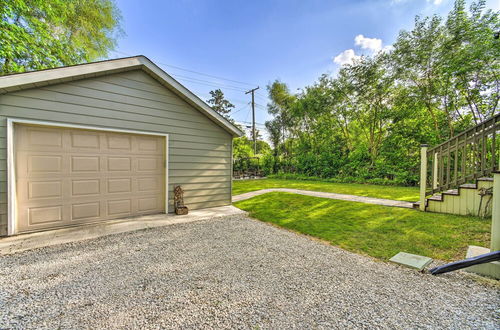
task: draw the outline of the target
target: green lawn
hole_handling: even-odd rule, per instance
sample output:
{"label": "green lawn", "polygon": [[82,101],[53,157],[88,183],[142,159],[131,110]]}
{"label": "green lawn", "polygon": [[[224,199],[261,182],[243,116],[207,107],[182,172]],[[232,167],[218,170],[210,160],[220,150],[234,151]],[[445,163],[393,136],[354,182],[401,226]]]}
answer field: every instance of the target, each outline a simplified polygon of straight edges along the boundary
{"label": "green lawn", "polygon": [[237,207],[249,212],[251,217],[278,225],[285,228],[325,240],[336,246],[355,252],[362,253],[385,260],[402,251],[426,256],[446,261],[463,259],[468,245],[489,246],[491,219],[482,219],[475,217],[430,213],[425,213],[415,210],[328,199],[278,192],[273,192],[235,203]]}
{"label": "green lawn", "polygon": [[419,198],[419,189],[416,187],[411,187],[389,186],[362,184],[334,183],[319,181],[291,180],[277,179],[261,179],[257,180],[233,180],[233,195],[236,195],[257,190],[271,188],[290,188],[325,192],[329,192],[355,195],[406,201],[417,201]]}

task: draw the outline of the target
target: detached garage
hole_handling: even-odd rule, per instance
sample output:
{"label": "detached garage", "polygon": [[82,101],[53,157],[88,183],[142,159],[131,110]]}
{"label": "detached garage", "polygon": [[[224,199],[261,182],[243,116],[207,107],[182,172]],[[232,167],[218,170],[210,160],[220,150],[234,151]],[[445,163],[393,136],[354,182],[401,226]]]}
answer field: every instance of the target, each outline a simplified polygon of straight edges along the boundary
{"label": "detached garage", "polygon": [[145,57],[133,57],[12,75],[0,77],[0,136],[2,140],[0,164],[4,174],[0,179],[0,235],[10,235],[79,225],[148,214],[173,212],[173,187],[179,185],[183,187],[185,204],[192,210],[231,204],[232,138],[243,135],[240,130],[214,111],[196,96]]}

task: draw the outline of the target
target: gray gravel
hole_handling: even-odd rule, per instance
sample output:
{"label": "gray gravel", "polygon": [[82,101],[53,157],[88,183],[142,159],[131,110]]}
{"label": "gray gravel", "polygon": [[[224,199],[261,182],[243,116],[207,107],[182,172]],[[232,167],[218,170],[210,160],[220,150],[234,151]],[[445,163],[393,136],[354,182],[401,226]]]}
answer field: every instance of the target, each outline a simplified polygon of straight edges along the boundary
{"label": "gray gravel", "polygon": [[176,225],[104,237],[97,239],[34,250],[0,258],[0,328],[281,328],[494,328],[499,326],[500,301],[498,288],[479,283],[459,274],[434,277],[351,253],[243,216],[232,216],[193,223]]}

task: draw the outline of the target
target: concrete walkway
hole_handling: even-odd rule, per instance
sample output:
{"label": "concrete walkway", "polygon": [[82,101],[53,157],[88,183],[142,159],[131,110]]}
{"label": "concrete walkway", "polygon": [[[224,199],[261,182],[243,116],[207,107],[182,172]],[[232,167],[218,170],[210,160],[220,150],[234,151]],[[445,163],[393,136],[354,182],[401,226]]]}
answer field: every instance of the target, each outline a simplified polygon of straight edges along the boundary
{"label": "concrete walkway", "polygon": [[4,255],[32,249],[67,243],[96,238],[109,235],[140,230],[145,229],[192,222],[225,216],[246,214],[247,213],[233,206],[222,206],[210,208],[190,211],[188,215],[176,215],[172,213],[149,215],[128,218],[106,221],[105,222],[39,232],[0,238],[0,256]]}
{"label": "concrete walkway", "polygon": [[310,191],[306,190],[283,188],[272,188],[270,189],[264,189],[233,196],[232,201],[236,202],[244,200],[260,195],[271,192],[283,192],[292,193],[316,197],[357,202],[394,207],[409,208],[413,208],[413,202],[400,201],[385,199],[352,195],[324,192]]}

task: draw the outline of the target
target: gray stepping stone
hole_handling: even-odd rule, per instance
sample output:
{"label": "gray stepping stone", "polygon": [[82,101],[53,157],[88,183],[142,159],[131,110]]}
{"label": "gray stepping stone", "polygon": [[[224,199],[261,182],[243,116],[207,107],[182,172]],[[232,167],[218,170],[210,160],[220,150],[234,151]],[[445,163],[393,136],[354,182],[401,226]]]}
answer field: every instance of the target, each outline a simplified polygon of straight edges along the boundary
{"label": "gray stepping stone", "polygon": [[410,268],[416,269],[420,271],[422,270],[431,263],[433,259],[423,256],[408,253],[402,252],[400,252],[394,256],[390,259],[390,261]]}

